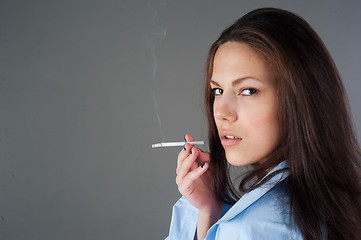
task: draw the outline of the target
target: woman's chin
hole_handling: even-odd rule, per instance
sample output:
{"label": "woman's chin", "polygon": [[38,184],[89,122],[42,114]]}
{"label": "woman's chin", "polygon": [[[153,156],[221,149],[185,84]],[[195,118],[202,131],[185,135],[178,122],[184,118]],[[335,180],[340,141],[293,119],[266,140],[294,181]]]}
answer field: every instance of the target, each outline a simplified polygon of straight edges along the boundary
{"label": "woman's chin", "polygon": [[226,151],[226,158],[228,163],[234,166],[245,166],[251,164],[250,162],[249,164],[245,157],[240,156],[240,154],[234,153],[228,153],[228,155]]}

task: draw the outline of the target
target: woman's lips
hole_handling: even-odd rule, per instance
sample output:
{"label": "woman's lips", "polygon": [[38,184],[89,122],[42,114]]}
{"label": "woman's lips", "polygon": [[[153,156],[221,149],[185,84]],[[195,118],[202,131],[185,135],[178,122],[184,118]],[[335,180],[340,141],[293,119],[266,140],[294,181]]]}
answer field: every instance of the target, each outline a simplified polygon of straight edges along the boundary
{"label": "woman's lips", "polygon": [[222,137],[221,140],[221,144],[224,146],[232,146],[237,144],[241,142],[243,140],[240,138],[228,139],[224,137]]}
{"label": "woman's lips", "polygon": [[242,140],[242,138],[237,136],[231,132],[227,131],[222,131],[221,133],[220,131],[221,140],[221,144],[224,146],[232,146],[237,144],[241,142]]}

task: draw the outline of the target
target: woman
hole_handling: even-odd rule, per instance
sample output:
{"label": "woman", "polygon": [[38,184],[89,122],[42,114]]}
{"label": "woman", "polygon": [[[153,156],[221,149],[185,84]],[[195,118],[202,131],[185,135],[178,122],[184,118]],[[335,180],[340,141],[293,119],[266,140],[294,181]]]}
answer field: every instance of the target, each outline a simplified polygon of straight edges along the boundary
{"label": "woman", "polygon": [[[211,47],[208,58],[205,92],[209,131],[209,141],[210,153],[205,153],[187,143],[179,154],[176,181],[180,192],[183,196],[174,206],[170,231],[168,239],[344,239],[361,239],[361,221],[360,150],[353,131],[343,85],[334,63],[320,38],[303,19],[289,12],[280,9],[266,8],[250,12],[226,29]],[[228,164],[239,166],[253,165],[252,169],[244,175],[238,189],[233,186],[229,174]],[[186,141],[194,140],[190,135],[186,135]]]}

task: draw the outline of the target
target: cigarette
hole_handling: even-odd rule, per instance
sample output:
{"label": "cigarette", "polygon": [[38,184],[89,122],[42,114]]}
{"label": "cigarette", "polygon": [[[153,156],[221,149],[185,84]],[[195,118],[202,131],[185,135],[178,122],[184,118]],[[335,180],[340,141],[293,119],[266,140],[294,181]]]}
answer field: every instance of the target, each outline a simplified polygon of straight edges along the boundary
{"label": "cigarette", "polygon": [[152,144],[152,148],[165,147],[182,146],[183,146],[187,143],[191,144],[192,145],[204,145],[204,141],[191,141],[187,142],[168,142]]}

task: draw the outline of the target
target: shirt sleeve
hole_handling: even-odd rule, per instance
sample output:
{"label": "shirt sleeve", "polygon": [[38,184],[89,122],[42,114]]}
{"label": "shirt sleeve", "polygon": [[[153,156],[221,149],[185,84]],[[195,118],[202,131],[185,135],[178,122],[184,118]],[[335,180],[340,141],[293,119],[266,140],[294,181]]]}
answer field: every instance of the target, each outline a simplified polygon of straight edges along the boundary
{"label": "shirt sleeve", "polygon": [[173,207],[170,227],[169,234],[166,240],[180,240],[178,239],[187,240],[193,240],[196,232],[197,218],[198,214],[198,210],[190,204],[186,198],[182,196]]}

